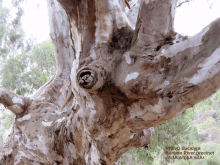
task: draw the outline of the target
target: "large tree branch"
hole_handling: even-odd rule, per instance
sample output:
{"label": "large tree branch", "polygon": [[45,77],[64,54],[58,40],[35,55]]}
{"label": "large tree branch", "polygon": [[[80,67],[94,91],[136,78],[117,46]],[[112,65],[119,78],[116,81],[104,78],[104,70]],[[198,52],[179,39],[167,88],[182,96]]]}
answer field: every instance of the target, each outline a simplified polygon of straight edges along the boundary
{"label": "large tree branch", "polygon": [[[139,99],[138,103],[134,103],[139,107],[140,115],[135,116],[143,120],[147,126],[155,126],[165,121],[170,119],[176,115],[182,113],[185,109],[194,105],[200,101],[205,99],[217,91],[220,87],[219,80],[220,82],[220,47],[220,19],[217,19],[199,33],[189,39],[183,38],[179,35],[176,35],[176,38],[172,45],[167,44],[163,46],[159,51],[155,51],[155,55],[150,55],[144,52],[142,57],[135,54],[132,51],[128,52],[124,62],[122,62],[117,69],[115,74],[120,78],[116,79],[115,83],[126,96],[131,99]],[[134,116],[129,116],[129,120],[133,120]],[[146,98],[152,98],[146,102]],[[125,72],[121,72],[120,70],[126,70]]]}
{"label": "large tree branch", "polygon": [[133,37],[133,41],[132,41],[134,45],[133,49],[138,49],[136,50],[145,49],[155,49],[160,45],[172,39],[174,34],[173,25],[177,0],[143,0],[141,5],[140,8],[135,29],[135,33]]}
{"label": "large tree branch", "polygon": [[17,114],[24,112],[28,107],[30,105],[31,99],[17,95],[10,91],[2,87],[0,87],[0,103],[1,103],[11,111],[12,113]]}
{"label": "large tree branch", "polygon": [[37,91],[34,97],[36,99],[40,99],[53,103],[59,107],[63,109],[66,105],[67,101],[73,99],[73,94],[71,91],[71,86],[70,75],[73,61],[76,57],[75,56],[75,50],[72,36],[71,35],[71,30],[68,18],[66,13],[60,4],[55,0],[48,0],[48,6],[49,12],[51,16],[49,21],[50,25],[51,32],[50,33],[52,41],[54,45],[57,71],[53,78]]}
{"label": "large tree branch", "polygon": [[[100,157],[104,157],[108,158],[104,160],[106,164],[112,164],[110,163],[115,162],[119,159],[120,159],[123,154],[131,149],[135,148],[136,147],[147,147],[151,140],[155,132],[153,127],[150,128],[142,130],[137,133],[130,133],[130,136],[126,136],[129,130],[123,129],[116,134],[113,135],[113,134],[108,137],[105,137],[106,139],[104,143],[102,142],[101,141],[101,145],[103,145],[103,149],[101,150]],[[105,154],[107,148],[109,148],[111,151],[111,155],[107,155],[107,157]],[[122,134],[125,133],[124,135]]]}
{"label": "large tree branch", "polygon": [[[126,5],[123,0],[116,0],[112,1],[108,0],[85,0],[79,1],[63,0],[59,0],[60,3],[66,11],[70,21],[73,35],[76,41],[75,43],[76,49],[76,57],[80,59],[79,63],[83,63],[86,58],[90,58],[90,61],[94,60],[94,49],[107,46],[102,44],[104,44],[113,42],[114,43],[118,41],[117,35],[115,39],[115,34],[121,33],[124,31],[128,31],[129,26],[129,22],[125,11]],[[100,55],[106,57],[106,54]],[[96,59],[100,58],[96,55]],[[132,29],[129,30],[132,31]]]}

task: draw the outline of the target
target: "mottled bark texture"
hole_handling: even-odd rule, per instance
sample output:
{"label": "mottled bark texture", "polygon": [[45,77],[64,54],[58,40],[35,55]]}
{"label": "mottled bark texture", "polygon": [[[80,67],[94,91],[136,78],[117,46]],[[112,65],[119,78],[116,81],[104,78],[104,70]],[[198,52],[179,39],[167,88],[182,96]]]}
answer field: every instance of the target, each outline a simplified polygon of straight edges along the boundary
{"label": "mottled bark texture", "polygon": [[108,165],[119,164],[118,161],[125,152],[135,147],[147,146],[154,133],[154,127],[182,113],[188,108],[216,92],[220,86],[220,18],[213,22],[196,35],[188,38],[175,33],[173,27],[176,5],[176,0],[57,0],[48,0],[48,4],[50,17],[51,37],[55,47],[57,66],[57,72],[51,81],[46,84],[30,99],[17,96],[1,88],[1,102],[17,115],[9,137],[4,143],[4,151],[2,151],[1,164],[8,165],[38,164],[91,165]]}

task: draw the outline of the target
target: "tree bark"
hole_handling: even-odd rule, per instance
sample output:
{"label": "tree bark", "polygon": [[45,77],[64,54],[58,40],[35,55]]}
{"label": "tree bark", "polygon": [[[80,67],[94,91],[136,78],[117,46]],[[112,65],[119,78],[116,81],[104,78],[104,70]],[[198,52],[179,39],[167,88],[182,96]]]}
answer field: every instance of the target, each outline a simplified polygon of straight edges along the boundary
{"label": "tree bark", "polygon": [[[50,164],[79,165],[86,164],[90,165],[103,164],[110,165],[117,164],[121,156],[127,151],[135,147],[142,147],[148,145],[154,133],[154,127],[182,113],[188,108],[205,99],[217,91],[220,86],[220,19],[216,20],[194,36],[188,38],[174,32],[173,25],[176,6],[176,0],[88,0],[48,0],[48,6],[50,15],[51,37],[55,48],[57,69],[56,75],[46,84],[38,90],[32,99],[16,96],[10,92],[1,93],[0,102],[8,107],[16,116],[11,133],[4,143],[4,151],[2,151],[1,164],[13,165],[30,164]],[[14,96],[28,101],[24,106],[13,101]],[[11,110],[10,106],[15,104],[17,106]]]}

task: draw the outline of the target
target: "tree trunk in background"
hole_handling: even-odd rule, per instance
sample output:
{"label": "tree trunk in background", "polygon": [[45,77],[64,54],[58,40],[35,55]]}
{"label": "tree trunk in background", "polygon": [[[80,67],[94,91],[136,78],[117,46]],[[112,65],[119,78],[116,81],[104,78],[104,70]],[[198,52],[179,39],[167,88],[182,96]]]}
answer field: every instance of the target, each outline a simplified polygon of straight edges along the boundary
{"label": "tree trunk in background", "polygon": [[217,91],[220,86],[220,18],[213,22],[196,35],[190,38],[184,37],[174,32],[173,26],[176,4],[176,0],[57,0],[48,0],[48,5],[50,17],[51,37],[55,48],[57,69],[56,75],[49,82],[39,89],[33,98],[28,98],[16,95],[2,87],[0,89],[0,102],[9,108],[16,116],[11,132],[4,144],[0,164],[5,165],[42,164],[87,165],[108,165],[119,164],[118,160],[127,151],[135,147],[148,146],[154,133],[154,127],[182,113],[188,108],[205,99]]}

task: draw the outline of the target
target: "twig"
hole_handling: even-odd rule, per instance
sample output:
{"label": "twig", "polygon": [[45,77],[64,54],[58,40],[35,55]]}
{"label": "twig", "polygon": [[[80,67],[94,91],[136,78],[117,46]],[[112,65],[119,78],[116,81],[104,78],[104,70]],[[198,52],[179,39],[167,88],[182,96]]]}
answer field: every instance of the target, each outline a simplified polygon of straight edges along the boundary
{"label": "twig", "polygon": [[125,3],[129,9],[131,9],[129,3],[128,4],[127,0],[124,0]]}
{"label": "twig", "polygon": [[178,4],[177,7],[177,8],[181,6],[182,4],[190,2],[188,1],[190,0],[185,0],[187,1],[184,1]]}

